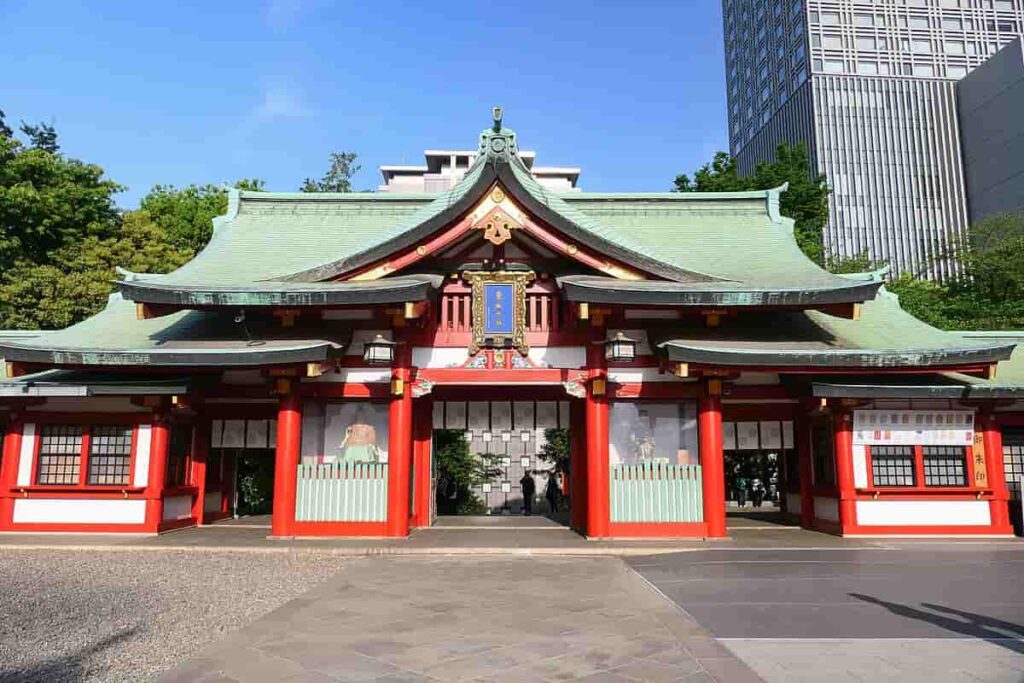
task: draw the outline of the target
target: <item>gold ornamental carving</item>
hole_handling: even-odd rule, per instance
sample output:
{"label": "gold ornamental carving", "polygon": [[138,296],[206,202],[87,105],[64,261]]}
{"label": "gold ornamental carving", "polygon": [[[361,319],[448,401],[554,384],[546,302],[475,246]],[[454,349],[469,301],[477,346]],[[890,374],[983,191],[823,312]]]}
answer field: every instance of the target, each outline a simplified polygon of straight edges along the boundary
{"label": "gold ornamental carving", "polygon": [[511,239],[511,231],[523,227],[499,207],[495,207],[472,227],[483,230],[485,239],[495,245],[500,245]]}

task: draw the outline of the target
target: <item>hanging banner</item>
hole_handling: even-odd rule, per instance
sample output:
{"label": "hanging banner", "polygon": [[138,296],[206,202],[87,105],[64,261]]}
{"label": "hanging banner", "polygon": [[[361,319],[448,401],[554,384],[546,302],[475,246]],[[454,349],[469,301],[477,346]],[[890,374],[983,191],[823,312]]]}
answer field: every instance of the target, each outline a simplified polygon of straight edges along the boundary
{"label": "hanging banner", "polygon": [[984,439],[984,432],[975,432],[972,448],[973,474],[973,485],[978,488],[989,488],[989,483],[985,456]]}
{"label": "hanging banner", "polygon": [[969,410],[925,411],[903,410],[854,410],[853,443],[861,445],[948,445],[971,446],[974,441],[974,412]]}

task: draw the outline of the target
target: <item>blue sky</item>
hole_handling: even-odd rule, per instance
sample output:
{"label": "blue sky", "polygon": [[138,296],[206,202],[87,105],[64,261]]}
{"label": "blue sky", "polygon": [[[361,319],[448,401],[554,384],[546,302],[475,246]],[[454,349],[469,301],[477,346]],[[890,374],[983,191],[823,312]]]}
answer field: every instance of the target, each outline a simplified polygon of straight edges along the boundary
{"label": "blue sky", "polygon": [[666,191],[677,172],[688,172],[728,145],[719,0],[677,0],[673,2],[330,2],[326,0],[251,0],[247,2],[85,2],[0,0],[0,104],[10,123],[48,121],[57,126],[65,152],[105,168],[109,176],[128,187],[119,202],[129,208],[155,183],[188,184],[261,177],[272,191],[294,191],[305,176],[323,173],[330,150],[356,150],[363,168],[355,179],[356,190],[377,187],[379,164],[420,163],[426,148],[473,148],[494,104],[504,106],[506,125],[518,131],[521,148],[536,150],[539,164],[582,166],[581,186],[590,191]]}

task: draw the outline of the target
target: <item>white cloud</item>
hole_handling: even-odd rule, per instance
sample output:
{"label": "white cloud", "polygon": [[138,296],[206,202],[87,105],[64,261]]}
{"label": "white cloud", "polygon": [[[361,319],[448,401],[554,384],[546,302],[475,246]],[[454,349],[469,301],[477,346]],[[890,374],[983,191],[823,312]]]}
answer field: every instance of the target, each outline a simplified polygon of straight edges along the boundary
{"label": "white cloud", "polygon": [[280,84],[273,84],[264,88],[262,102],[252,108],[249,116],[259,122],[265,122],[283,118],[304,118],[312,115],[313,111],[304,101],[301,95],[291,88]]}

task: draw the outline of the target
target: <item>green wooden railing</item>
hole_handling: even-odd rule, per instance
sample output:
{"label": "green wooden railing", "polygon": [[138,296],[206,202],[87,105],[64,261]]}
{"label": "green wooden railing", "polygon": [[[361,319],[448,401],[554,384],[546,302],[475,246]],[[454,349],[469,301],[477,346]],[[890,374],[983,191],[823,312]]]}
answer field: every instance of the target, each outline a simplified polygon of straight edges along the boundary
{"label": "green wooden railing", "polygon": [[678,465],[648,462],[644,463],[611,465],[610,471],[611,522],[703,522],[702,497],[702,474],[700,465]]}
{"label": "green wooden railing", "polygon": [[299,464],[298,469],[296,499],[296,521],[386,521],[388,467],[386,463],[351,462],[324,464]]}

